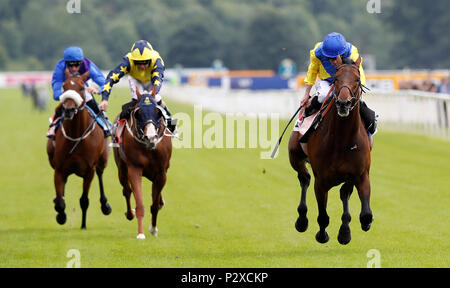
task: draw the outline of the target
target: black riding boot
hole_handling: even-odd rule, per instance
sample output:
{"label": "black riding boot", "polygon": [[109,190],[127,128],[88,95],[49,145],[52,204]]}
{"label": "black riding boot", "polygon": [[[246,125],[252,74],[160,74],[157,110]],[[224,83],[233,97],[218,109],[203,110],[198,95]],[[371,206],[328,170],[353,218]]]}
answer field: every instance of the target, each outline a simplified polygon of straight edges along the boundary
{"label": "black riding boot", "polygon": [[[172,119],[170,110],[168,109],[167,105],[163,105],[165,106],[163,107],[167,115],[167,119],[166,119],[168,124],[168,128],[173,134],[176,128],[177,120],[178,119]],[[157,104],[161,106],[162,102],[162,100],[157,103]]]}
{"label": "black riding boot", "polygon": [[369,108],[368,107],[366,103],[362,100],[360,100],[360,115],[365,127],[368,134],[372,135],[375,133],[376,129],[376,124],[377,126],[375,112]]}
{"label": "black riding boot", "polygon": [[136,106],[137,102],[139,102],[135,99],[132,99],[131,101],[123,105],[122,106],[122,110],[119,117],[119,121],[121,119],[128,119],[131,113]]}
{"label": "black riding boot", "polygon": [[311,101],[309,105],[305,108],[304,116],[305,118],[313,114],[320,109],[320,108],[322,104],[318,101],[318,97],[316,96],[314,96]]}
{"label": "black riding boot", "polygon": [[105,138],[111,136],[110,126],[112,126],[109,121],[109,120],[102,110],[100,110],[94,98],[93,98],[85,103],[88,105],[96,115],[95,116],[95,117],[99,117],[103,119],[104,125],[107,127],[102,127],[104,132],[104,136]]}

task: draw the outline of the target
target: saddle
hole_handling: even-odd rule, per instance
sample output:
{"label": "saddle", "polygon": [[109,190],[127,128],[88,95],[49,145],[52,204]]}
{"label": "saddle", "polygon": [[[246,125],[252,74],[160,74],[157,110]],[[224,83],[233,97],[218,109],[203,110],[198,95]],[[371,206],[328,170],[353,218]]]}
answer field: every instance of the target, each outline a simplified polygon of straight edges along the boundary
{"label": "saddle", "polygon": [[297,120],[295,125],[293,131],[298,131],[301,136],[300,143],[307,143],[308,140],[312,132],[314,132],[319,126],[322,121],[329,110],[330,104],[332,101],[332,97],[327,97],[319,110],[308,117],[304,117],[304,111]]}

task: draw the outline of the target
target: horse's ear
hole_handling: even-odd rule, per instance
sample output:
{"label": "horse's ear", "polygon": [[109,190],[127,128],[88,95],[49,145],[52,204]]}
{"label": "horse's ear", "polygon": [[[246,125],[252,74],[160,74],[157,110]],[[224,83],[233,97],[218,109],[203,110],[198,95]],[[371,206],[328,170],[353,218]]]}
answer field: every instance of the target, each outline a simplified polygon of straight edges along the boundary
{"label": "horse's ear", "polygon": [[67,67],[64,71],[66,79],[70,77],[71,75]]}
{"label": "horse's ear", "polygon": [[136,87],[136,94],[139,101],[141,97],[141,94],[138,87]]}
{"label": "horse's ear", "polygon": [[339,54],[336,58],[337,62],[337,66],[341,66],[343,63],[342,59],[340,55]]}
{"label": "horse's ear", "polygon": [[82,79],[85,83],[88,78],[90,73],[90,72],[91,71],[87,71],[81,75],[81,76]]}
{"label": "horse's ear", "polygon": [[362,60],[361,56],[359,56],[355,63],[356,66],[359,67],[360,67],[360,65],[362,61]]}

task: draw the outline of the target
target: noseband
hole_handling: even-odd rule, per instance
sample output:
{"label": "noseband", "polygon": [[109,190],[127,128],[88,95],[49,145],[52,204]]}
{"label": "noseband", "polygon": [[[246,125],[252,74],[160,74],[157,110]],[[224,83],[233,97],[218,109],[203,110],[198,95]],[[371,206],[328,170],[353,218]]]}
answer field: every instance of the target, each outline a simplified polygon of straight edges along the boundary
{"label": "noseband", "polygon": [[[349,111],[352,111],[356,106],[360,99],[360,97],[361,93],[365,92],[364,88],[368,88],[364,86],[361,82],[359,77],[357,78],[358,86],[356,89],[356,91],[352,91],[352,90],[349,86],[345,84],[340,87],[337,91],[335,89],[333,92],[333,98],[337,106],[340,106],[340,101],[338,101],[338,97],[342,89],[347,88],[351,95],[351,99],[346,103],[350,102],[350,106]],[[342,64],[336,68],[336,72],[342,68],[348,66],[358,71],[358,76],[360,76],[360,72],[358,67],[356,65],[352,64]],[[335,74],[333,84],[335,83],[337,79]],[[351,103],[354,102],[353,106]]]}

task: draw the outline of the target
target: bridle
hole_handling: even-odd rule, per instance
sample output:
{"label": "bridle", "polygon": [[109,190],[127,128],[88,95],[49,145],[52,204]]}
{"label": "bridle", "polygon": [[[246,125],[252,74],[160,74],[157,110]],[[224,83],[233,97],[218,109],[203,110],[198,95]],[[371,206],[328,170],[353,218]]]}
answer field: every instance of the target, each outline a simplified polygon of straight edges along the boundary
{"label": "bridle", "polygon": [[[126,123],[126,127],[130,135],[138,142],[148,147],[149,145],[148,139],[146,139],[143,131],[139,131],[137,123],[137,121],[135,121],[135,113],[137,112],[139,108],[135,108],[131,113],[130,118],[130,125],[127,120]],[[160,135],[160,128],[152,119],[148,120],[144,123],[143,127],[145,127],[149,124],[153,125],[155,126],[156,134],[158,138],[156,142],[155,141],[154,146],[156,149],[157,144],[162,141],[164,135],[165,136],[171,136],[166,134],[167,127],[167,123],[165,121],[164,124],[164,131],[163,135]],[[133,131],[132,127],[134,127],[136,132],[136,135]]]}
{"label": "bridle", "polygon": [[[367,92],[363,89],[369,89],[361,83],[359,67],[353,64],[342,64],[336,68],[336,73],[334,76],[333,82],[334,86],[337,79],[336,75],[339,70],[345,67],[349,66],[354,69],[358,72],[358,77],[357,81],[358,85],[355,92],[349,86],[345,84],[341,86],[338,90],[334,89],[333,94],[333,98],[336,105],[337,106],[343,105],[348,106],[349,106],[349,111],[352,111],[360,100],[361,94]],[[338,101],[338,97],[340,93],[343,88],[347,88],[351,95],[351,99],[343,103],[342,101]]]}

